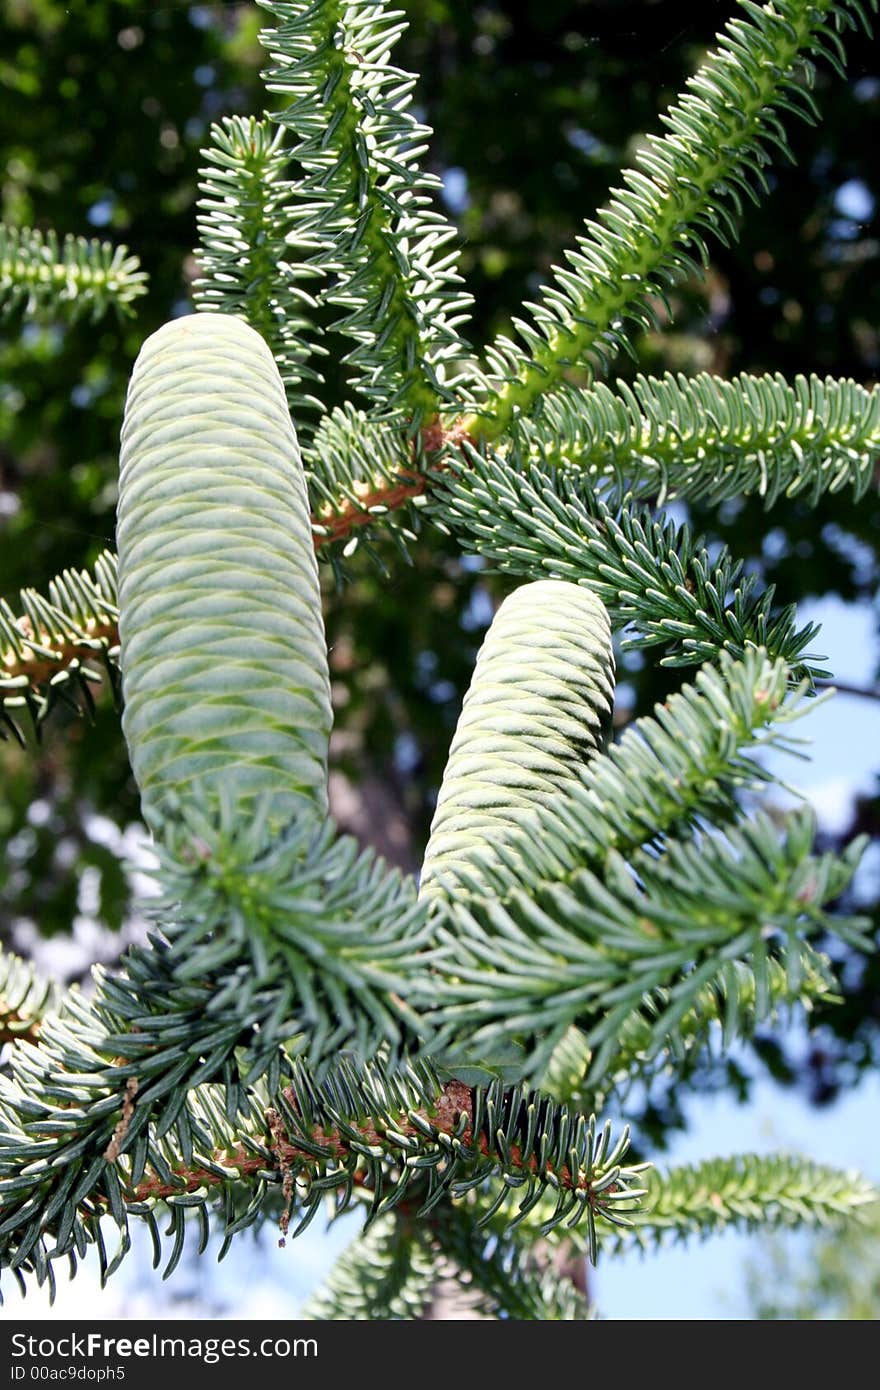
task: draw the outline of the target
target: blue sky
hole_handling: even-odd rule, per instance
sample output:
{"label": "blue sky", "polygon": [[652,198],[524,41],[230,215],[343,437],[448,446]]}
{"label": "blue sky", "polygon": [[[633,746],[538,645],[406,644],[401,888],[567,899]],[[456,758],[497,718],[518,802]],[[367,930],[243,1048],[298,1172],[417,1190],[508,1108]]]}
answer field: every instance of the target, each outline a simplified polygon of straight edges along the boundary
{"label": "blue sky", "polygon": [[[764,1081],[756,1086],[749,1106],[736,1106],[726,1094],[700,1097],[686,1107],[690,1130],[673,1141],[663,1164],[690,1163],[730,1153],[789,1151],[844,1168],[856,1168],[879,1183],[880,1078],[872,1074],[857,1090],[827,1109],[816,1110],[799,1094]],[[750,1236],[732,1233],[700,1243],[666,1248],[645,1257],[635,1253],[601,1262],[593,1280],[594,1294],[602,1315],[609,1318],[712,1319],[745,1317],[748,1313],[743,1294],[745,1261],[755,1242]],[[880,703],[840,692],[808,712],[792,730],[810,741],[808,763],[773,755],[773,770],[801,789],[816,808],[822,822],[834,829],[844,824],[854,789],[873,789],[880,745]],[[832,599],[799,605],[799,623],[820,622],[823,630],[815,644],[837,679],[848,684],[873,686],[877,668],[876,614],[871,604],[846,605]]]}

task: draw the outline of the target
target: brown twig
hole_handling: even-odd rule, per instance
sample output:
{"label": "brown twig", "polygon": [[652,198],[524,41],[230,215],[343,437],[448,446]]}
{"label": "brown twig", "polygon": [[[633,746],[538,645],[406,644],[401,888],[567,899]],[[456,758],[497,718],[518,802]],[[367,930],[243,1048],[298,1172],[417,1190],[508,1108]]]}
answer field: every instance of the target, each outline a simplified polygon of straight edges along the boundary
{"label": "brown twig", "polygon": [[266,1111],[266,1119],[272,1138],[272,1145],[279,1157],[282,1179],[283,1208],[279,1223],[281,1234],[278,1244],[280,1248],[285,1248],[294,1197],[296,1169],[284,1152],[287,1147],[282,1117],[276,1109],[271,1108]]}
{"label": "brown twig", "polygon": [[[313,1125],[300,1143],[285,1130],[277,1111],[267,1111],[267,1123],[271,1136],[271,1148],[282,1174],[293,1174],[321,1161],[343,1160],[351,1154],[352,1146],[339,1130]],[[180,1182],[173,1185],[153,1177],[144,1179],[135,1190],[132,1200],[161,1199],[221,1183],[227,1178],[209,1169],[193,1167],[175,1169]],[[452,1135],[458,1127],[463,1112],[472,1121],[473,1102],[471,1089],[460,1082],[453,1081],[444,1085],[432,1109],[429,1121],[437,1130]],[[236,1171],[241,1179],[252,1177],[267,1166],[267,1156],[254,1152],[241,1143],[232,1150],[216,1153],[217,1165]],[[385,1135],[368,1119],[353,1127],[362,1143],[378,1146],[388,1142]],[[395,1125],[396,1131],[407,1136],[424,1137],[422,1132],[402,1114]],[[461,1142],[470,1144],[470,1127],[469,1123]],[[289,1103],[294,1104],[294,1094],[288,1089],[284,1094]],[[322,1151],[320,1160],[314,1153],[316,1147]]]}
{"label": "brown twig", "polygon": [[880,687],[864,687],[836,680],[816,681],[817,688],[821,690],[832,689],[839,693],[876,701],[880,701]]}
{"label": "brown twig", "polygon": [[413,498],[425,492],[432,473],[443,471],[443,467],[437,467],[428,472],[417,474],[401,474],[401,481],[388,488],[372,488],[367,484],[354,484],[357,502],[348,499],[344,504],[333,506],[329,503],[311,519],[315,528],[314,541],[316,551],[326,545],[346,538],[353,529],[379,520],[369,509],[380,506],[387,511],[397,509]]}
{"label": "brown twig", "polygon": [[[338,1129],[304,1125],[301,1137],[286,1130],[277,1111],[267,1111],[267,1122],[275,1164],[284,1177],[286,1203],[292,1198],[294,1176],[317,1163],[343,1161],[351,1156],[354,1144]],[[218,1185],[234,1174],[244,1181],[266,1168],[270,1159],[240,1143],[234,1149],[215,1153],[214,1159],[226,1172],[221,1174],[208,1168],[180,1166],[175,1171],[179,1182],[169,1183],[155,1177],[145,1178],[129,1196],[129,1200],[161,1199]],[[486,1134],[473,1135],[473,1091],[461,1081],[454,1080],[443,1085],[435,1102],[422,1117],[439,1133],[458,1137],[463,1148],[472,1149],[486,1158],[492,1154]],[[397,1148],[371,1119],[350,1125],[357,1135],[358,1145]],[[562,1189],[586,1191],[592,1204],[589,1178],[564,1166],[554,1170],[554,1186]],[[535,1154],[525,1160],[519,1146],[512,1144],[508,1148],[509,1168],[539,1175],[539,1162]],[[393,1128],[399,1134],[424,1140],[424,1129],[414,1124],[403,1112],[395,1120]],[[293,1093],[289,1089],[283,1094],[290,1104],[294,1103]],[[363,1184],[365,1179],[354,1173],[353,1182]]]}
{"label": "brown twig", "polygon": [[[33,686],[42,684],[56,674],[60,665],[70,666],[74,661],[93,661],[97,654],[92,643],[96,640],[105,643],[108,648],[118,644],[118,627],[115,621],[109,620],[101,623],[91,621],[85,624],[89,632],[89,642],[54,643],[52,638],[44,632],[39,634],[36,645],[53,650],[55,656],[51,659],[38,654],[23,658],[10,650],[0,656],[0,676],[11,678],[26,675]],[[31,640],[31,633],[23,631],[27,619],[18,620],[26,638]]]}
{"label": "brown twig", "polygon": [[135,1105],[135,1100],[139,1087],[137,1077],[129,1077],[126,1082],[121,1117],[114,1129],[111,1139],[104,1153],[104,1158],[111,1163],[115,1163],[119,1155],[121,1144],[127,1133],[134,1115]]}

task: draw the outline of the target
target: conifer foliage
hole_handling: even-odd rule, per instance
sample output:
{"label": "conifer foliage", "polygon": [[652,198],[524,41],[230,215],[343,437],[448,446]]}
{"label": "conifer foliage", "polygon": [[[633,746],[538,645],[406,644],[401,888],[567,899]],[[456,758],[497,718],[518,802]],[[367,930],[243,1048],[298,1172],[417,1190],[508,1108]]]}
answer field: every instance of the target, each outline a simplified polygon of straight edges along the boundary
{"label": "conifer foliage", "polygon": [[[393,60],[403,19],[382,0],[265,0],[266,87],[285,101],[272,115],[229,117],[213,130],[203,173],[195,309],[146,340],[133,372],[121,434],[118,554],[0,604],[0,731],[27,743],[62,699],[87,710],[102,679],[122,698],[123,728],[157,859],[153,931],[114,974],[96,969],[93,994],[56,994],[15,958],[0,960],[0,1027],[11,1056],[0,1086],[0,1263],[6,1279],[54,1285],[56,1260],[96,1257],[106,1279],[128,1252],[132,1221],[146,1222],[167,1274],[194,1240],[275,1219],[290,1239],[319,1214],[360,1208],[365,1231],[306,1311],[316,1318],[417,1318],[428,1313],[438,1278],[466,1284],[483,1316],[579,1320],[590,1312],[576,1286],[553,1278],[549,1261],[563,1243],[579,1257],[730,1226],[847,1220],[877,1196],[864,1180],[797,1160],[744,1155],[667,1175],[627,1158],[625,1112],[627,1083],[679,1065],[717,1033],[729,1045],[784,1008],[833,997],[834,971],[816,943],[830,935],[865,950],[864,923],[834,912],[862,852],[818,853],[809,811],[779,819],[751,806],[770,781],[755,753],[790,744],[789,728],[822,673],[793,611],[661,511],[666,500],[762,494],[768,505],[871,482],[880,435],[880,394],[850,381],[764,377],[600,380],[677,279],[706,260],[705,238],[731,238],[746,204],[767,194],[766,167],[787,151],[787,122],[818,117],[809,89],[816,60],[842,70],[847,36],[868,30],[877,0],[742,0],[711,53],[543,291],[506,338],[480,351],[463,337],[470,303],[458,272],[454,230],[435,207],[436,181],[419,168],[428,133],[413,112],[413,81]],[[353,546],[386,528],[406,553],[426,517],[490,563],[524,579],[488,630],[453,743],[419,885],[339,833],[328,816],[326,774],[331,712],[316,553],[342,573]],[[13,311],[126,309],[143,289],[135,261],[109,249],[5,230],[0,283]],[[686,672],[669,701],[612,742],[613,632]],[[304,388],[340,341],[352,399],[330,411]]]}

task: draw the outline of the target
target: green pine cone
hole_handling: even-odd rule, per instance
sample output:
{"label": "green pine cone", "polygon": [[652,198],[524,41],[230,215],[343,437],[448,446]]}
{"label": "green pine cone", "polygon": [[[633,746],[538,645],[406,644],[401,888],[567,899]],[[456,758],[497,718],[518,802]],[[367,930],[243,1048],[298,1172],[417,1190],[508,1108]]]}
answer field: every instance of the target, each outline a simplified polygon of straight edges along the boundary
{"label": "green pine cone", "polygon": [[157,832],[172,796],[194,793],[210,806],[222,785],[240,802],[269,794],[273,821],[285,822],[304,810],[327,815],[327,744],[332,720],[326,647],[307,491],[297,442],[278,369],[263,339],[243,321],[230,316],[202,313],[169,322],[144,343],[130,379],[122,436],[118,513],[120,633],[124,699],[123,727],[147,822]]}
{"label": "green pine cone", "polygon": [[537,805],[547,801],[578,776],[583,764],[608,744],[613,707],[614,665],[609,618],[602,602],[588,590],[568,582],[549,580],[522,585],[501,604],[483,643],[450,750],[423,865],[420,892],[437,891],[441,886],[455,889],[457,867],[467,865],[473,875],[477,857],[485,859]]}

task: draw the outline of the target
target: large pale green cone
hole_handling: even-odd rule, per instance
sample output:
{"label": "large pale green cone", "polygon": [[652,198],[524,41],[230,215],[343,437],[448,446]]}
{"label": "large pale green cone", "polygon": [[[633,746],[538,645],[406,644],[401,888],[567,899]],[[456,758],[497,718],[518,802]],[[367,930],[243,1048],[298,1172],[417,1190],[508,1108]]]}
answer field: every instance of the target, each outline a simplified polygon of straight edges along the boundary
{"label": "large pale green cone", "polygon": [[562,581],[547,580],[521,586],[501,604],[484,641],[451,746],[425,856],[420,892],[455,887],[460,866],[478,872],[475,862],[506,841],[520,821],[577,777],[586,762],[607,745],[613,709],[614,665],[609,618],[602,602],[587,589]]}
{"label": "large pale green cone", "polygon": [[239,802],[269,793],[273,819],[281,822],[304,810],[327,814],[327,754],[331,715],[326,647],[307,493],[297,441],[277,367],[263,339],[240,319],[205,312],[168,323],[143,344],[128,389],[122,437],[118,515],[120,634],[125,707],[123,725],[147,823],[158,830],[170,795],[195,794],[209,806],[223,784]]}

